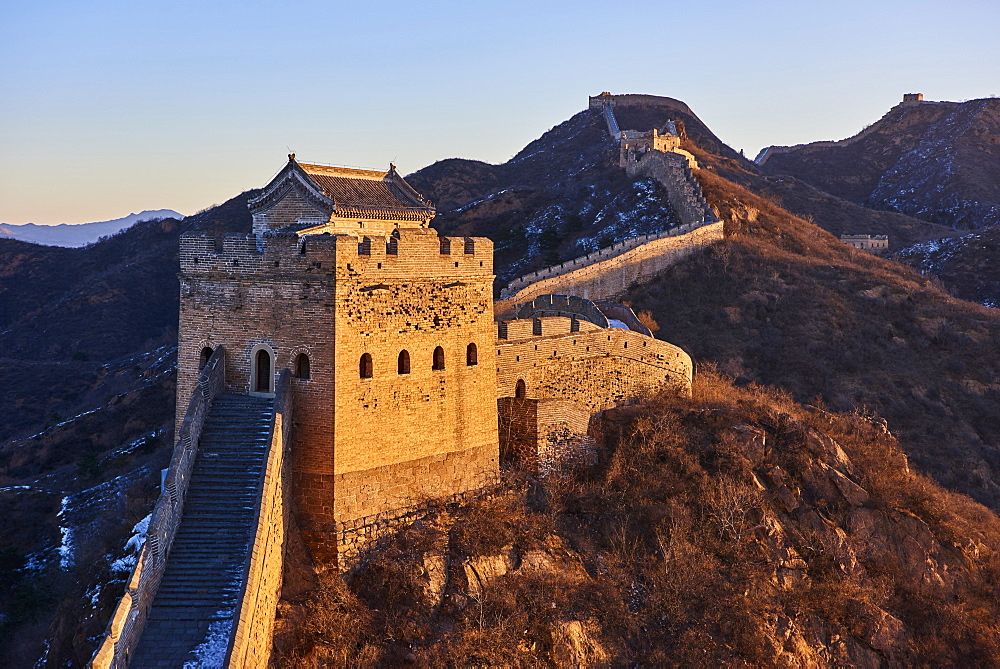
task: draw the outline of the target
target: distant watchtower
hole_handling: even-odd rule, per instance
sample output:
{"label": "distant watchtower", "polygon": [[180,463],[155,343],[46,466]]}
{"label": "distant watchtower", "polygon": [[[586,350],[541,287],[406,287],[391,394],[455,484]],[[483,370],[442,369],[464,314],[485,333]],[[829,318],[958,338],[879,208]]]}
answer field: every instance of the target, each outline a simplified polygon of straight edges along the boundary
{"label": "distant watchtower", "polygon": [[908,93],[903,95],[903,105],[913,104],[917,104],[923,101],[923,93]]}

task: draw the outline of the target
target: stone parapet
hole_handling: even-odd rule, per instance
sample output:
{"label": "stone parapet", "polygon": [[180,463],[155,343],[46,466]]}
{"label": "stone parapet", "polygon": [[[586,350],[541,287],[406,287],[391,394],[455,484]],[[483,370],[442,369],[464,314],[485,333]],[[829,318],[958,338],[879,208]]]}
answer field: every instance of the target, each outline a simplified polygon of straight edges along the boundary
{"label": "stone parapet", "polygon": [[631,330],[611,328],[591,331],[538,337],[533,339],[513,341],[497,340],[497,397],[517,397],[518,381],[524,381],[524,397],[531,399],[554,399],[571,400],[592,413],[609,408],[665,386],[674,387],[680,394],[690,394],[693,366],[690,356],[679,347]]}
{"label": "stone parapet", "polygon": [[258,489],[256,521],[242,580],[242,590],[237,605],[233,631],[227,656],[226,666],[232,668],[266,667],[270,658],[273,628],[282,582],[284,550],[291,503],[291,489],[289,483],[289,457],[292,404],[289,374],[286,369],[279,377],[276,388],[270,445],[266,455],[263,479]]}
{"label": "stone parapet", "polygon": [[456,504],[466,504],[474,500],[493,495],[499,483],[497,472],[490,472],[483,480],[483,485],[477,488],[466,490],[443,497],[427,500],[405,507],[337,523],[336,536],[338,559],[338,566],[342,572],[347,572],[357,567],[362,559],[366,550],[370,548],[381,538],[429,514]]}
{"label": "stone parapet", "polygon": [[659,182],[666,191],[671,207],[684,225],[699,225],[716,220],[714,212],[703,196],[701,188],[693,174],[690,155],[685,152],[667,152],[650,150],[644,153],[636,160],[628,160],[624,165],[628,176],[652,178]]}
{"label": "stone parapet", "polygon": [[234,233],[218,236],[203,232],[188,233],[180,237],[180,269],[183,276],[225,277],[293,278],[297,280],[338,279],[362,279],[367,276],[389,279],[440,276],[460,278],[493,275],[493,242],[487,238],[459,237],[439,237],[434,229],[402,228],[391,233],[299,235],[293,232],[274,232],[266,234],[260,247],[255,236]]}

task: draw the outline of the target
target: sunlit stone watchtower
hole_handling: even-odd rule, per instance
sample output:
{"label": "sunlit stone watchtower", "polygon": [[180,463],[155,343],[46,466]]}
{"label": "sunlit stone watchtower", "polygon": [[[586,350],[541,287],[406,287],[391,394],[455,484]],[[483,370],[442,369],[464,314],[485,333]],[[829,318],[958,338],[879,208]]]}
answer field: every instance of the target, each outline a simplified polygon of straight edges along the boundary
{"label": "sunlit stone watchtower", "polygon": [[216,345],[226,346],[226,383],[231,392],[273,394],[277,369],[293,370],[292,488],[302,529],[317,555],[349,549],[359,529],[420,502],[460,494],[493,481],[497,476],[496,367],[487,356],[494,346],[492,242],[486,238],[441,237],[427,225],[436,211],[391,168],[386,173],[298,163],[292,154],[284,168],[249,202],[253,219],[252,235],[189,235],[182,238],[178,412],[185,408],[201,365]]}

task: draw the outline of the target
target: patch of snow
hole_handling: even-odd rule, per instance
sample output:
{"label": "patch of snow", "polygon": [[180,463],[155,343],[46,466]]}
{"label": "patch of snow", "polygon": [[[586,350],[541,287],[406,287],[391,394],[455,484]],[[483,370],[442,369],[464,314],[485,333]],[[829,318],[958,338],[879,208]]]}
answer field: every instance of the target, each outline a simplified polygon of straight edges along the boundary
{"label": "patch of snow", "polygon": [[219,616],[228,615],[227,619],[214,621],[210,624],[208,633],[204,641],[192,650],[198,660],[185,662],[184,669],[222,669],[225,663],[233,623],[231,610],[217,612]]}
{"label": "patch of snow", "polygon": [[111,570],[115,572],[130,572],[136,565],[140,551],[145,542],[149,523],[151,518],[151,513],[141,520],[133,527],[132,534],[124,546],[126,555],[114,561],[111,565]]}
{"label": "patch of snow", "polygon": [[24,570],[39,573],[44,570],[49,560],[48,555],[53,547],[49,546],[47,548],[31,553],[26,556]]}
{"label": "patch of snow", "polygon": [[44,645],[44,649],[42,654],[39,659],[35,662],[34,667],[38,668],[43,667],[47,665],[48,656],[50,651],[51,639],[47,638],[43,641]]}
{"label": "patch of snow", "polygon": [[63,496],[61,504],[61,508],[57,516],[63,521],[60,525],[60,532],[62,537],[61,544],[58,550],[60,558],[60,567],[65,570],[72,566],[73,548],[73,532],[68,523],[67,516],[70,500],[70,496]]}
{"label": "patch of snow", "polygon": [[629,330],[630,328],[622,321],[615,319],[608,319],[610,327],[613,328]]}
{"label": "patch of snow", "polygon": [[453,210],[454,213],[460,213],[470,209],[480,204],[493,199],[509,191],[511,189],[503,189],[503,190],[490,194],[485,197],[466,204]]}
{"label": "patch of snow", "polygon": [[16,490],[30,490],[34,489],[30,486],[24,485],[18,485],[5,487],[0,488],[0,493],[5,492]]}

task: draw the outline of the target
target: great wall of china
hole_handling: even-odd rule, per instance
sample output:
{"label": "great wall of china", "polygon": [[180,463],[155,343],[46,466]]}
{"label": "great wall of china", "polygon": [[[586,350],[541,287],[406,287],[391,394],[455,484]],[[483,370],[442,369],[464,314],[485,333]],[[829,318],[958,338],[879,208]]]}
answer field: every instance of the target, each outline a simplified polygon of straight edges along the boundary
{"label": "great wall of china", "polygon": [[[303,420],[323,408],[307,390],[325,371],[317,345],[256,338],[245,344],[219,340],[223,332],[236,332],[248,319],[307,333],[318,326],[307,319],[344,308],[342,319],[358,318],[374,299],[390,313],[406,286],[431,267],[442,276],[405,297],[419,304],[433,347],[441,315],[481,330],[482,322],[464,313],[487,297],[492,262],[490,241],[456,238],[445,244],[430,230],[416,228],[366,232],[362,241],[339,234],[305,237],[272,221],[253,237],[225,237],[221,251],[207,235],[182,240],[182,341],[178,387],[188,409],[178,415],[179,431],[174,453],[137,565],[90,666],[95,667],[178,666],[193,653],[204,666],[266,667],[282,576],[285,536],[293,506],[300,512],[338,473],[303,476],[301,456],[291,457],[290,439],[307,439],[316,430]],[[654,136],[618,131],[610,99],[598,95],[612,138],[631,144],[622,166],[632,175],[655,177],[675,200],[690,202],[677,229],[632,239],[510,282],[487,316],[495,332],[478,345],[460,343],[462,355],[437,347],[426,370],[419,361],[422,335],[407,338],[415,360],[411,375],[410,352],[401,351],[393,380],[394,393],[427,377],[428,387],[456,383],[482,404],[479,422],[499,405],[500,454],[529,452],[536,466],[570,456],[584,447],[590,415],[664,384],[689,393],[694,364],[682,349],[652,337],[626,306],[603,302],[724,237],[724,229],[702,197],[684,153],[665,158]],[[360,494],[410,494],[414,476],[453,477],[453,490],[437,485],[437,497],[462,499],[484,484],[463,478],[469,465],[499,466],[448,445],[426,458],[421,475],[394,462],[366,471]],[[377,536],[420,515],[421,506],[396,502],[393,511],[339,521],[323,531],[343,553],[345,567]],[[392,361],[361,353],[353,342],[344,343],[350,361],[336,370],[340,386],[360,383],[359,392],[398,361],[391,343]],[[185,332],[184,304],[200,300],[207,315],[220,308],[242,314],[230,329],[212,334]],[[325,206],[322,191],[287,196],[300,221],[310,207]],[[316,302],[304,320],[286,320],[279,297]],[[295,180],[308,184],[291,155],[289,167],[271,182],[273,193]],[[366,390],[356,399],[367,407],[380,399]],[[433,431],[449,428],[416,414],[416,419]],[[413,219],[427,225],[421,209]],[[346,285],[345,298],[332,293]],[[199,294],[201,279],[210,289]]]}

